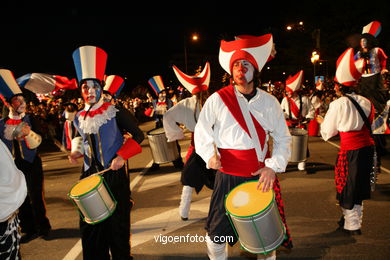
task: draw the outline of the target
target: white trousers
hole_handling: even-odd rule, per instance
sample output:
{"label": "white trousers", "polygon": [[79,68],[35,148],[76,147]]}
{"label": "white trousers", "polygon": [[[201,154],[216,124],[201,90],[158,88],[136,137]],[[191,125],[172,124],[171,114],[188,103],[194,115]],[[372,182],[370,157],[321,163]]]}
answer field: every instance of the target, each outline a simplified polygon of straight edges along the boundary
{"label": "white trousers", "polygon": [[353,208],[350,210],[342,208],[343,213],[345,222],[344,223],[344,229],[349,230],[351,231],[360,229],[362,224],[363,212],[363,204],[361,205],[357,205],[355,204]]}
{"label": "white trousers", "polygon": [[179,205],[180,216],[184,218],[188,218],[191,204],[193,188],[185,185],[186,186],[183,186],[181,197],[180,206]]}

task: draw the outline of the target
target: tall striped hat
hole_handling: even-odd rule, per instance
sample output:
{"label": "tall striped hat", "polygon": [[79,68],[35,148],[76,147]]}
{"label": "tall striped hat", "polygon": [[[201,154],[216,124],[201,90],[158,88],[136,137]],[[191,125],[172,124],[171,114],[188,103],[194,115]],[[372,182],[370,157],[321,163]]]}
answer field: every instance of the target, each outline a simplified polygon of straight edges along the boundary
{"label": "tall striped hat", "polygon": [[292,93],[295,92],[301,88],[303,80],[303,74],[304,74],[303,70],[300,70],[298,73],[293,76],[289,76],[286,81],[286,90]]}
{"label": "tall striped hat", "polygon": [[0,69],[0,93],[6,100],[10,101],[10,99],[14,96],[23,94],[22,93],[21,89],[19,86],[13,74],[10,70],[6,69]]}
{"label": "tall striped hat", "polygon": [[72,55],[77,75],[77,78],[79,82],[83,80],[90,79],[96,79],[101,82],[104,78],[107,60],[107,53],[99,47],[93,46],[82,46],[75,50]]}
{"label": "tall striped hat", "polygon": [[188,75],[179,70],[176,66],[172,66],[175,74],[180,82],[190,93],[194,94],[207,90],[209,86],[210,78],[210,65],[207,61],[201,73],[191,76]]}
{"label": "tall striped hat", "polygon": [[222,40],[221,42],[219,54],[219,62],[223,69],[231,75],[232,73],[232,67],[234,62],[241,59],[249,61],[255,68],[256,70],[261,71],[266,62],[270,59],[271,52],[273,49],[273,39],[272,34],[265,34],[267,35],[259,36],[243,35],[238,37],[233,41],[226,41]]}
{"label": "tall striped hat", "polygon": [[149,79],[148,83],[152,88],[156,94],[157,95],[163,90],[165,90],[165,87],[163,83],[162,78],[160,75],[156,75]]}
{"label": "tall striped hat", "polygon": [[106,76],[104,82],[105,80],[105,85],[103,89],[103,90],[107,91],[114,97],[118,97],[125,84],[123,78],[117,75],[108,75],[110,76]]}
{"label": "tall striped hat", "polygon": [[362,34],[367,33],[373,35],[375,37],[377,37],[381,31],[382,27],[381,28],[381,23],[377,21],[373,21],[363,27]]}

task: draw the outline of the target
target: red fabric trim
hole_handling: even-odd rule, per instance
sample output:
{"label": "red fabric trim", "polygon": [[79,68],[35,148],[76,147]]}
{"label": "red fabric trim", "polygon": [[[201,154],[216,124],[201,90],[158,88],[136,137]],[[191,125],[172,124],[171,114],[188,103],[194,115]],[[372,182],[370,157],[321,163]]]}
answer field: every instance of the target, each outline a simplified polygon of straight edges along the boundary
{"label": "red fabric trim", "polygon": [[370,146],[374,145],[374,141],[371,136],[370,133],[366,127],[364,126],[362,130],[358,131],[342,132],[338,133],[340,134],[340,150],[354,150],[359,149],[363,147]]}
{"label": "red fabric trim", "polygon": [[251,113],[251,117],[255,127],[261,146],[262,151],[264,148],[266,136],[266,132],[265,131],[259,123]]}
{"label": "red fabric trim", "polygon": [[[88,112],[88,117],[92,117],[91,118],[98,114],[102,114],[103,112],[107,110],[107,108],[112,104],[107,102],[105,103],[103,103],[98,109],[91,111]],[[80,116],[84,117],[87,112],[87,111],[83,110],[85,111],[80,112]]]}
{"label": "red fabric trim", "polygon": [[70,150],[71,148],[71,140],[69,130],[71,126],[70,124],[72,124],[71,122],[67,121],[65,121],[65,126],[66,142],[66,149]]}
{"label": "red fabric trim", "polygon": [[232,85],[228,85],[230,86],[225,87],[218,91],[217,92],[220,96],[222,100],[233,116],[245,132],[250,136],[250,133],[243,116],[236,96],[234,92],[234,88]]}
{"label": "red fabric trim", "polygon": [[226,149],[219,148],[220,157],[222,168],[218,170],[227,174],[244,177],[253,177],[251,174],[264,167],[264,163],[258,161],[256,151],[254,148],[246,150],[242,150]]}
{"label": "red fabric trim", "polygon": [[335,182],[337,193],[341,194],[346,184],[348,175],[348,168],[347,151],[345,150],[341,150],[338,154],[338,156],[335,167]]}
{"label": "red fabric trim", "polygon": [[17,125],[21,123],[23,121],[20,119],[8,119],[6,122],[6,124],[11,125]]}
{"label": "red fabric trim", "polygon": [[157,102],[156,105],[159,106],[163,105],[167,105],[167,103],[165,102]]}
{"label": "red fabric trim", "polygon": [[124,160],[126,160],[142,152],[142,147],[135,141],[131,138],[128,138],[117,152],[117,155],[121,156]]}
{"label": "red fabric trim", "polygon": [[299,109],[296,104],[292,98],[286,96],[287,100],[289,104],[289,107],[291,111],[297,119],[300,119],[301,117]]}

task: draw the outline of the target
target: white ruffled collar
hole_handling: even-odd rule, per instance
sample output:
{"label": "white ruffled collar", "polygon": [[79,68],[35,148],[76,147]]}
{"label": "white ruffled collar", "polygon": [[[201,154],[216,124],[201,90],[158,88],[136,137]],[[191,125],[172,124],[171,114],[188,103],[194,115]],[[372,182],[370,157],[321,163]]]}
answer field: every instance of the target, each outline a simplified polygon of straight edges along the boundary
{"label": "white ruffled collar", "polygon": [[94,134],[98,133],[99,129],[102,125],[106,123],[113,118],[114,118],[118,110],[115,107],[115,106],[109,103],[106,103],[102,100],[97,103],[91,107],[87,105],[85,106],[84,110],[79,113],[78,119],[79,123],[79,127],[83,130],[84,133],[89,134]]}

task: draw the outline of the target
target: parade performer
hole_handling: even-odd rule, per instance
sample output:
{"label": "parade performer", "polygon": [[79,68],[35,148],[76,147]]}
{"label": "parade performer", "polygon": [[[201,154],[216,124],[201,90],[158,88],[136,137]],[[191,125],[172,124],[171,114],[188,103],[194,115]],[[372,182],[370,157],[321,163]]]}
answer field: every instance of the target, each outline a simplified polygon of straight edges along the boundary
{"label": "parade performer", "polygon": [[38,119],[34,118],[31,114],[26,113],[26,103],[21,89],[16,81],[12,72],[6,69],[0,69],[0,94],[5,98],[4,102],[9,109],[9,113],[7,117],[0,120],[0,137],[12,154],[16,165],[25,175],[28,190],[28,194],[22,206],[20,207],[19,214],[21,230],[24,234],[21,239],[21,243],[25,243],[40,236],[46,238],[51,230],[51,226],[49,220],[46,215],[46,209],[44,195],[44,177],[43,173],[42,162],[37,150],[42,140],[40,133],[41,128]]}
{"label": "parade performer", "polygon": [[[131,259],[130,250],[130,212],[131,208],[129,179],[125,172],[124,164],[127,159],[141,152],[142,149],[140,145],[144,138],[143,133],[130,118],[126,110],[117,110],[113,104],[104,102],[102,94],[104,84],[103,80],[107,58],[106,51],[94,46],[83,46],[73,51],[73,58],[82,96],[85,102],[85,108],[78,112],[74,120],[74,124],[80,135],[72,140],[72,151],[69,158],[72,163],[77,163],[77,158],[84,156],[84,163],[81,175],[82,179],[105,169],[110,169],[103,176],[106,183],[117,203],[116,209],[111,216],[98,224],[93,225],[80,220],[80,226],[84,259],[110,259],[110,251],[113,259]],[[133,136],[125,140],[122,135],[127,132]]]}
{"label": "parade performer", "polygon": [[[297,127],[300,128],[307,129],[307,124],[314,116],[314,111],[312,106],[308,97],[301,94],[300,92],[303,80],[303,69],[293,76],[288,77],[286,81],[286,95],[281,102],[281,106],[284,112],[287,124],[289,128],[293,128]],[[302,161],[298,163],[298,170],[305,171],[306,167],[306,161]],[[307,157],[309,157],[309,151],[307,147]]]}
{"label": "parade performer", "polygon": [[115,104],[115,101],[119,95],[125,84],[123,78],[117,75],[108,75],[110,76],[105,76],[104,80],[105,84],[103,90],[105,101],[106,102],[110,102]]}
{"label": "parade performer", "polygon": [[[387,62],[387,56],[382,48],[378,47],[377,39],[376,38],[381,31],[381,25],[379,21],[374,21],[363,27],[360,43],[360,47],[355,56],[355,60],[362,58],[364,59],[364,68],[363,73],[358,85],[359,94],[369,99],[373,104],[375,108],[375,118],[377,118],[384,112],[387,101],[390,99],[389,91],[384,86],[382,75],[389,72],[386,68]],[[383,120],[383,125],[373,129],[373,137],[376,145],[376,149],[378,157],[378,164],[381,165],[381,157],[387,153],[386,148],[386,138],[384,134],[390,133],[388,126],[387,121]]]}
{"label": "parade performer", "polygon": [[[152,103],[152,107],[149,108],[145,114],[150,117],[154,117],[156,122],[155,129],[162,128],[163,126],[163,117],[166,112],[173,106],[173,102],[167,97],[167,92],[163,83],[161,76],[157,75],[149,79],[148,83],[152,88],[157,96],[157,99],[153,99]],[[176,148],[177,146],[179,156],[173,162],[175,168],[179,169],[183,169],[184,164],[181,157],[181,148],[179,143],[176,139]],[[151,165],[150,170],[157,170],[160,168],[159,164],[153,162],[152,167]]]}
{"label": "parade performer", "polygon": [[63,105],[65,105],[65,109],[63,115],[65,119],[65,121],[63,127],[62,141],[62,145],[67,151],[71,151],[71,146],[73,138],[75,138],[77,134],[77,130],[74,125],[73,122],[78,110],[78,106],[76,104],[72,103],[67,103]]}
{"label": "parade performer", "polygon": [[[231,236],[235,238],[231,245],[235,243],[237,239],[228,218],[224,205],[225,196],[235,187],[240,184],[252,180],[258,180],[258,189],[262,183],[262,191],[267,191],[272,188],[275,192],[275,196],[279,211],[287,231],[287,235],[283,245],[292,248],[292,242],[286,224],[279,183],[276,173],[285,171],[290,153],[291,137],[284,119],[283,112],[277,99],[271,95],[259,89],[257,76],[270,56],[273,45],[272,34],[260,36],[241,36],[235,41],[221,41],[219,56],[220,66],[233,77],[233,83],[211,95],[207,100],[200,114],[194,133],[196,151],[206,163],[208,168],[216,169],[215,185],[211,199],[209,213],[206,226],[207,234],[207,250],[210,259],[226,259],[225,244],[213,238]],[[274,138],[272,157],[268,151],[268,143],[269,135]],[[274,250],[265,258],[275,259],[276,255]],[[217,151],[213,150],[215,144]]]}
{"label": "parade performer", "polygon": [[17,215],[17,211],[24,201],[27,194],[27,190],[26,181],[23,173],[15,165],[12,155],[6,145],[0,140],[0,168],[2,172],[0,176],[0,209],[1,207],[0,216],[0,259],[21,259],[19,248],[20,237],[19,228],[19,219]]}
{"label": "parade performer", "polygon": [[342,230],[352,235],[361,234],[361,230],[363,211],[363,200],[370,199],[370,174],[373,169],[374,142],[370,134],[375,110],[372,103],[365,97],[355,94],[356,83],[361,76],[362,71],[355,65],[353,55],[353,49],[349,48],[338,58],[335,79],[335,90],[339,98],[331,103],[327,112],[323,120],[319,119],[321,123],[321,135],[325,141],[338,134],[340,135],[340,151],[338,155],[335,167],[335,179],[337,194],[337,199],[342,210],[343,216],[339,223]]}
{"label": "parade performer", "polygon": [[199,193],[206,181],[207,183],[206,174],[209,173],[214,175],[214,171],[210,172],[206,169],[205,164],[202,159],[193,152],[195,148],[193,140],[193,133],[201,110],[208,96],[208,88],[210,80],[210,64],[207,62],[202,72],[197,75],[191,76],[187,75],[174,66],[173,67],[174,72],[180,82],[193,96],[184,99],[164,113],[163,122],[164,129],[169,143],[171,142],[184,139],[183,129],[177,124],[182,124],[192,133],[191,138],[191,142],[186,157],[186,164],[182,171],[181,180],[183,187],[179,209],[182,220],[188,220],[193,189],[195,188],[196,192]]}
{"label": "parade performer", "polygon": [[316,88],[313,94],[309,98],[311,105],[314,110],[314,114],[313,119],[311,119],[308,125],[308,134],[309,136],[313,136],[317,137],[321,134],[319,132],[320,128],[319,124],[316,119],[320,114],[321,112],[321,108],[323,104],[322,96],[323,94],[323,84],[324,84],[321,79],[319,79],[316,84]]}

